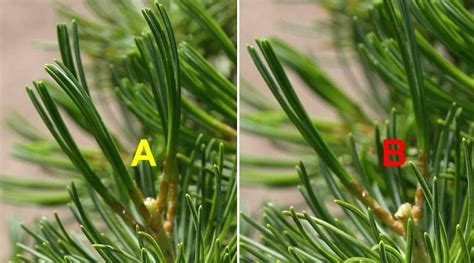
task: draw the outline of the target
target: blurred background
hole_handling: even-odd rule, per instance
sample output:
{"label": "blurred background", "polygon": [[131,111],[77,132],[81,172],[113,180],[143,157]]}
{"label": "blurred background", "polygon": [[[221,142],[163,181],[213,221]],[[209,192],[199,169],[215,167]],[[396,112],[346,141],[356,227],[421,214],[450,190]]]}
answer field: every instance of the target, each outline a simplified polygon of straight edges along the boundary
{"label": "blurred background", "polygon": [[[310,54],[334,81],[353,98],[359,103],[361,100],[354,88],[354,83],[347,77],[347,73],[338,64],[336,57],[335,49],[331,47],[331,33],[324,30],[324,26],[329,23],[329,13],[317,4],[318,1],[286,1],[264,0],[240,0],[240,60],[241,80],[246,81],[263,94],[265,99],[278,105],[276,101],[255,67],[246,49],[247,43],[256,46],[254,39],[257,38],[277,36],[305,53]],[[246,184],[241,181],[240,195],[241,205],[241,210],[251,214],[253,218],[260,218],[262,205],[268,201],[284,207],[291,205],[295,206],[305,203],[296,186],[280,187],[265,187]],[[256,136],[241,129],[240,138],[241,155],[259,155],[277,157],[288,157],[288,155],[263,137]],[[309,90],[305,86],[298,78],[289,72],[287,72],[302,102],[311,116],[326,119],[334,119],[338,116]],[[258,176],[258,171],[241,166],[241,179],[247,171],[254,176]],[[250,112],[249,108],[241,104],[241,115]],[[295,169],[288,169],[289,173],[297,174]],[[354,59],[349,52],[349,61],[353,63]]]}
{"label": "blurred background", "polygon": [[[31,81],[46,76],[43,68],[44,64],[49,63],[55,58],[59,56],[58,52],[41,50],[40,44],[44,41],[54,40],[56,36],[56,24],[58,20],[55,15],[52,0],[0,0],[0,150],[0,173],[6,175],[38,178],[45,172],[35,166],[24,163],[12,157],[10,153],[11,146],[18,138],[8,128],[5,122],[6,117],[14,111],[19,112],[36,126],[41,128],[46,133],[46,128],[38,116],[25,91],[25,86],[30,85]],[[25,223],[30,222],[39,216],[46,216],[51,217],[54,208],[40,208],[18,204],[7,204],[0,201],[0,258],[0,262],[6,262],[9,251],[8,229],[7,225],[9,220],[20,220]],[[80,0],[69,0],[68,3],[80,9]]]}

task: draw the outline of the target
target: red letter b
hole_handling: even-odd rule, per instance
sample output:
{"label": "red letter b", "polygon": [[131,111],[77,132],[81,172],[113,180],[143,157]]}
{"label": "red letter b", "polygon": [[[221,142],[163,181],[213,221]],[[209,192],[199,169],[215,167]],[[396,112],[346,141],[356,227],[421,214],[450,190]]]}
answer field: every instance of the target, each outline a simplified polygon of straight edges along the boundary
{"label": "red letter b", "polygon": [[[398,139],[387,139],[383,141],[383,165],[385,166],[394,167],[403,165],[406,160],[406,157],[404,153],[405,145],[403,141]],[[390,148],[390,145],[398,145],[397,149]],[[394,158],[390,158],[390,156],[399,156]]]}

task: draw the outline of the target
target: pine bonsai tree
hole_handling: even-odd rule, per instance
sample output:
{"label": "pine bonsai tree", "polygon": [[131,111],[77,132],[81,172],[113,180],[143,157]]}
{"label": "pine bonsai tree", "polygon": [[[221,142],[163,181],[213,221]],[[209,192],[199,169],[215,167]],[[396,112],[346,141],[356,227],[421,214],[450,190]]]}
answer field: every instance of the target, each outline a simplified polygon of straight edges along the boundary
{"label": "pine bonsai tree", "polygon": [[[32,225],[22,225],[24,232],[12,226],[12,261],[29,262],[235,262],[237,249],[236,222],[237,198],[236,163],[236,90],[235,81],[236,57],[236,1],[202,1],[190,0],[168,1],[140,6],[134,1],[87,1],[87,6],[96,19],[76,13],[63,4],[57,9],[62,16],[73,20],[70,27],[60,23],[57,28],[58,43],[61,59],[44,67],[51,79],[37,80],[27,90],[30,99],[52,136],[45,136],[18,114],[9,119],[9,124],[23,139],[12,148],[15,156],[45,168],[51,179],[24,179],[14,176],[0,176],[1,198],[10,201],[44,205],[69,205],[71,213],[55,213],[51,218],[43,217]],[[130,166],[137,144],[142,138],[148,141],[155,162],[139,162],[135,168]],[[80,128],[97,143],[97,148],[92,149],[81,146],[70,130]],[[82,55],[89,58],[83,67]]]}
{"label": "pine bonsai tree", "polygon": [[[243,181],[273,185],[297,184],[309,211],[297,211],[295,207],[283,208],[270,204],[264,207],[263,224],[242,213],[242,219],[260,234],[259,240],[251,239],[250,234],[241,236],[241,261],[249,262],[471,262],[474,257],[474,177],[472,171],[473,108],[474,90],[472,48],[474,19],[469,1],[426,1],[386,0],[382,1],[358,1],[353,5],[346,5],[347,1],[320,1],[332,14],[336,46],[342,53],[346,47],[352,47],[357,54],[369,89],[367,100],[370,110],[381,114],[387,121],[382,124],[373,123],[369,114],[330,79],[313,59],[278,39],[257,39],[258,50],[250,45],[248,50],[258,70],[283,110],[276,106],[258,101],[258,96],[250,97],[242,88],[242,101],[253,108],[255,112],[242,116],[242,128],[271,140],[293,157],[286,160],[248,156],[242,158],[242,167],[255,166],[277,168],[288,167],[297,157],[302,160],[296,166],[297,176],[270,177],[264,170],[261,176],[240,174]],[[321,121],[308,115],[285,72],[284,66],[294,71],[311,90],[339,113],[340,119],[336,121]],[[401,167],[388,167],[383,165],[383,139],[402,139],[406,145],[407,162]],[[308,148],[319,157],[319,162],[308,154]],[[329,202],[340,207],[340,213],[334,212]]]}

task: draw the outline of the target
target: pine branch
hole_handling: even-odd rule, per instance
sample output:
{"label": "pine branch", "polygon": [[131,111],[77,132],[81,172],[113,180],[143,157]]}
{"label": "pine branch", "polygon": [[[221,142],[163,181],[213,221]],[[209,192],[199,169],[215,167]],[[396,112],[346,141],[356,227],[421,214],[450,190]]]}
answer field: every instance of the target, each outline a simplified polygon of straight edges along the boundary
{"label": "pine branch", "polygon": [[[86,1],[98,21],[93,21],[62,6],[62,14],[75,19],[70,30],[63,24],[58,25],[58,40],[62,61],[45,67],[55,83],[45,80],[33,82],[34,88],[27,88],[28,95],[55,140],[42,135],[20,118],[10,122],[12,127],[25,139],[15,147],[17,156],[46,168],[50,174],[62,178],[49,183],[33,180],[22,180],[8,176],[0,178],[2,197],[13,201],[49,205],[71,203],[72,218],[62,219],[55,213],[55,223],[46,219],[24,228],[33,241],[31,247],[21,244],[15,246],[15,259],[26,261],[41,259],[46,261],[187,262],[202,258],[218,262],[236,262],[236,140],[235,107],[214,107],[222,105],[221,98],[236,106],[236,87],[226,67],[217,67],[208,62],[209,57],[221,56],[221,51],[204,42],[213,39],[213,32],[196,32],[196,38],[187,37],[188,44],[180,44],[182,37],[181,32],[191,32],[182,22],[195,22],[180,11],[173,10],[173,17],[169,16],[163,6],[156,3],[140,13],[134,3],[126,1],[111,1],[106,9],[105,2]],[[155,168],[143,162],[133,169],[128,167],[131,152],[127,145],[136,143],[137,138],[147,138],[160,165]],[[98,149],[86,149],[77,143],[64,119],[68,117],[97,142]],[[104,121],[110,116],[98,111],[98,104],[111,102],[120,109],[116,124],[124,128],[113,134]],[[190,89],[189,77],[200,79],[192,85],[213,86],[221,96],[215,105],[199,97],[203,95]],[[235,32],[227,28],[235,17],[204,10],[206,16],[223,28],[222,21],[227,21],[224,32]],[[88,71],[81,61],[81,54],[92,56],[92,67],[101,67],[102,63],[112,64],[110,72]],[[202,222],[197,225],[189,224],[193,209],[201,209]],[[109,85],[116,86],[114,96],[108,101],[97,100],[94,95],[108,96]],[[74,234],[70,232],[70,221],[80,224],[82,233]],[[227,7],[231,1],[210,4],[215,8]],[[100,90],[94,81],[100,81],[104,74],[111,80],[102,81]],[[180,67],[187,63],[194,65],[192,70]],[[113,53],[127,50],[125,58]],[[64,187],[70,184],[69,195],[64,194]],[[41,193],[32,192],[31,187],[42,189]],[[228,153],[224,155],[223,142],[227,145]],[[213,200],[212,209],[208,209],[209,200]],[[26,238],[17,241],[30,243]],[[181,86],[189,90],[182,93]],[[99,46],[108,49],[105,53]]]}
{"label": "pine branch", "polygon": [[[329,3],[322,3],[339,22],[332,25],[336,31],[352,30],[352,39],[344,39],[356,47],[364,73],[374,94],[370,94],[369,107],[383,108],[381,116],[387,119],[383,125],[363,125],[364,120],[344,117],[336,98],[324,95],[324,85],[331,81],[322,77],[310,55],[306,56],[287,45],[273,49],[269,41],[257,40],[262,56],[252,47],[247,48],[257,68],[288,118],[275,118],[274,108],[261,108],[248,98],[242,99],[255,111],[243,116],[243,124],[260,121],[262,127],[277,127],[282,123],[291,123],[302,135],[279,145],[290,156],[312,160],[301,153],[301,149],[311,148],[321,160],[317,168],[309,172],[301,161],[297,168],[299,180],[294,180],[312,214],[304,211],[298,214],[293,207],[283,211],[271,204],[264,207],[263,223],[259,223],[243,214],[243,229],[252,228],[262,235],[258,241],[243,237],[241,241],[243,252],[241,260],[316,262],[363,261],[372,262],[449,262],[471,260],[469,249],[464,246],[472,236],[472,227],[468,231],[470,236],[461,238],[461,231],[467,222],[469,191],[473,156],[468,142],[472,132],[472,107],[468,101],[472,96],[468,65],[471,57],[461,55],[466,49],[465,42],[449,43],[455,39],[469,39],[467,23],[472,17],[464,6],[457,2],[419,0],[414,2],[400,1],[396,3],[384,2],[345,8]],[[342,116],[343,129],[334,129],[330,136],[349,134],[349,144],[333,141],[318,124],[310,119],[286,75],[280,60],[304,79],[307,87],[314,90]],[[386,138],[398,138],[405,141],[409,169],[384,167],[382,161],[382,141]],[[256,156],[244,162],[247,167],[262,163],[268,169],[284,167]],[[328,199],[334,199],[344,212],[340,219],[334,218],[327,206]],[[250,127],[245,129],[273,142],[272,133]],[[382,87],[377,85],[378,77],[383,81],[387,96],[381,97]],[[264,171],[259,175],[263,183],[266,175]],[[343,93],[341,101],[351,101]],[[435,47],[442,44],[446,52]],[[344,46],[337,42],[340,52]],[[310,68],[313,76],[306,76]],[[287,180],[293,179],[292,175],[286,175]]]}

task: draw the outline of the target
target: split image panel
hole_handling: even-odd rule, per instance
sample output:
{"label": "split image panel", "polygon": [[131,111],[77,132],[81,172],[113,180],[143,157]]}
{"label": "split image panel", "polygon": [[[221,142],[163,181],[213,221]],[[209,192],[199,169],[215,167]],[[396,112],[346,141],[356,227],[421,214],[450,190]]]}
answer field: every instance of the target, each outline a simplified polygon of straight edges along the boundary
{"label": "split image panel", "polygon": [[467,1],[283,1],[261,0],[167,0],[160,1],[108,0],[42,1],[28,0],[0,2],[1,77],[0,106],[1,129],[0,221],[0,262],[472,262],[474,255],[474,181],[472,163],[474,81],[472,67],[473,5]]}

